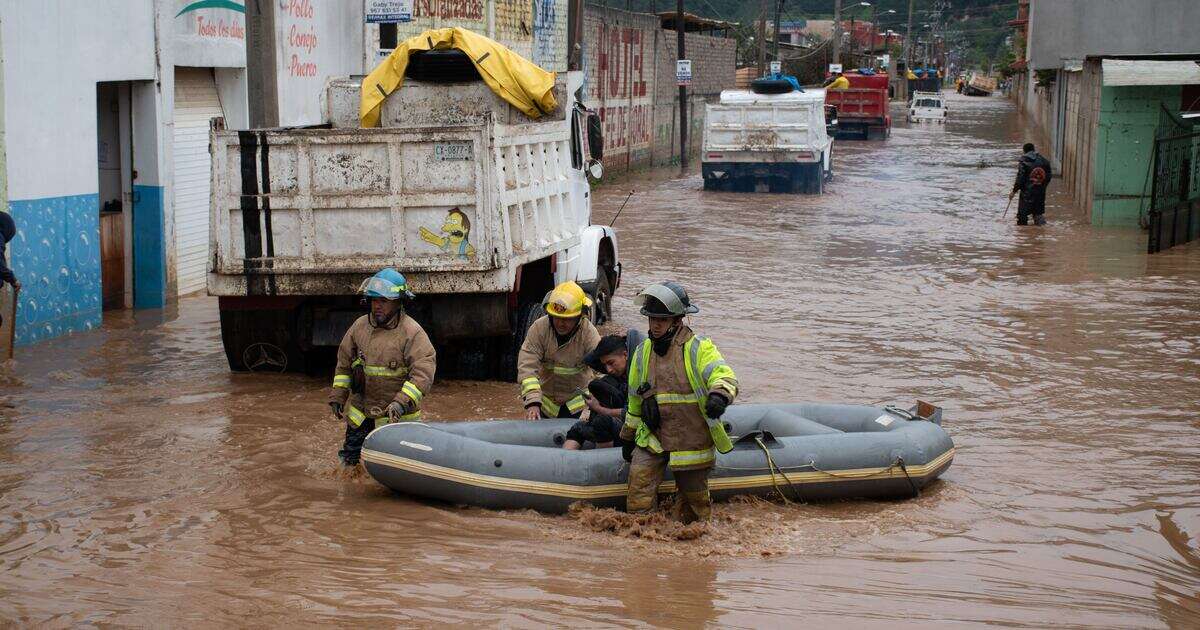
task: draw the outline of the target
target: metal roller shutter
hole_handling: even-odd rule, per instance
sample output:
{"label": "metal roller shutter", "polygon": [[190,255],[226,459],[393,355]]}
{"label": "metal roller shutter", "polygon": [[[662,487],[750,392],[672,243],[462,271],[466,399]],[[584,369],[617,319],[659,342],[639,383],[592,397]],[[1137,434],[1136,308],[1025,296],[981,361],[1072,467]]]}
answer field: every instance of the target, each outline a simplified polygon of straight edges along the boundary
{"label": "metal roller shutter", "polygon": [[181,295],[203,290],[206,284],[209,229],[210,157],[208,147],[208,133],[211,118],[224,116],[211,69],[177,67],[175,71],[174,138],[174,201],[176,264],[178,291]]}

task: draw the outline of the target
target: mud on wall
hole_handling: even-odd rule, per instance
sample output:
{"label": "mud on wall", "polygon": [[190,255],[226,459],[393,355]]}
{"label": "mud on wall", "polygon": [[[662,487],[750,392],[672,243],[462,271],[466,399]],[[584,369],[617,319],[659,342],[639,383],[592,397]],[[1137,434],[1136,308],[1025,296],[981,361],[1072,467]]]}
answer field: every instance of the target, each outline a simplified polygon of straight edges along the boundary
{"label": "mud on wall", "polygon": [[[662,30],[658,16],[589,5],[585,9],[582,43],[582,69],[585,73],[584,103],[602,116],[604,135],[604,164],[607,169],[622,170],[670,163],[679,159],[679,129],[678,88],[675,81],[676,32]],[[689,118],[688,148],[691,155],[698,153],[704,117],[704,103],[718,100],[721,90],[734,88],[736,41],[687,33],[685,41],[687,57],[693,61],[693,81],[688,90]]]}

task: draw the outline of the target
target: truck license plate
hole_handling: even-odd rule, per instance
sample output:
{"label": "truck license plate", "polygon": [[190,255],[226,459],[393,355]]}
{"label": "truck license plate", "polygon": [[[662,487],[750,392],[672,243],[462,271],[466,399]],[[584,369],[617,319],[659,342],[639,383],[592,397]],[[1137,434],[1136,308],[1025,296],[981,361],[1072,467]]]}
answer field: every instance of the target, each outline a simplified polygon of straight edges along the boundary
{"label": "truck license plate", "polygon": [[457,160],[468,160],[472,159],[473,149],[473,144],[469,142],[437,143],[434,148],[435,158],[440,161]]}

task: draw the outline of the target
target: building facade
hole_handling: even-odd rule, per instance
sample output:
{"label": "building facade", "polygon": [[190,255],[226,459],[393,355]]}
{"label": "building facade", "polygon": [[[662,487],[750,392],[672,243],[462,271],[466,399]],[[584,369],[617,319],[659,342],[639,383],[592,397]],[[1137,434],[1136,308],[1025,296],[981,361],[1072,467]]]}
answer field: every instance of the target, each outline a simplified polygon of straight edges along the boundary
{"label": "building facade", "polygon": [[[20,345],[99,326],[104,308],[160,308],[178,296],[204,291],[208,264],[209,172],[208,134],[211,118],[222,118],[228,128],[245,128],[249,123],[246,4],[238,0],[220,2],[189,0],[112,0],[92,2],[0,0],[0,70],[5,78],[2,92],[4,141],[9,157],[0,181],[7,181],[8,205],[19,231],[9,250],[13,268],[22,283],[16,336]],[[327,0],[282,0],[269,4],[279,12],[270,53],[275,66],[271,117],[279,124],[315,124],[323,121],[320,96],[328,77],[361,72],[362,4]]]}
{"label": "building facade", "polygon": [[1148,0],[1136,4],[1114,0],[1031,0],[1018,4],[1018,14],[1011,24],[1018,29],[1014,41],[1025,43],[1024,54],[1018,54],[1019,72],[1014,75],[1013,97],[1041,134],[1040,151],[1047,156],[1078,204],[1096,226],[1145,226],[1150,205],[1154,137],[1163,110],[1177,113],[1198,107],[1189,97],[1200,81],[1200,67],[1191,61],[1200,58],[1200,49],[1193,25],[1200,22],[1200,4],[1190,0]]}

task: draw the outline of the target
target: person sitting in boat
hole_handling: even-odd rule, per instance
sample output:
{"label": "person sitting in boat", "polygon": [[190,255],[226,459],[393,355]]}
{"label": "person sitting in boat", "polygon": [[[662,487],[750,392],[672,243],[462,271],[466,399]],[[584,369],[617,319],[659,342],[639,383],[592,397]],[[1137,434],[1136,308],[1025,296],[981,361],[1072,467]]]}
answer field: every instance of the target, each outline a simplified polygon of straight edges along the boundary
{"label": "person sitting in boat", "polygon": [[423,328],[404,311],[403,302],[413,298],[404,276],[395,269],[385,268],[364,282],[358,291],[370,302],[371,312],[358,318],[349,328],[340,344],[329,402],[335,418],[347,422],[344,444],[338,455],[345,466],[354,466],[359,463],[363,441],[376,426],[396,421],[421,421],[420,404],[433,384],[436,368],[436,352]]}
{"label": "person sitting in boat", "polygon": [[600,336],[594,325],[585,315],[592,303],[578,283],[568,281],[557,286],[548,294],[544,303],[546,314],[531,325],[519,353],[517,371],[526,418],[532,420],[543,418],[579,418],[587,403],[582,393],[592,379],[592,372],[584,362],[584,358],[599,342]]}
{"label": "person sitting in boat", "polygon": [[587,447],[589,443],[598,448],[605,448],[625,445],[619,437],[620,428],[624,421],[628,395],[628,359],[645,338],[640,332],[630,328],[625,336],[609,335],[602,338],[595,349],[585,357],[585,362],[593,371],[604,375],[589,382],[585,401],[590,410],[589,418],[575,423],[567,433],[564,448],[574,450]]}
{"label": "person sitting in boat", "polygon": [[711,499],[708,488],[708,474],[715,463],[716,451],[729,452],[733,447],[720,419],[739,391],[736,376],[711,340],[696,335],[683,321],[686,315],[698,312],[683,287],[671,280],[650,285],[636,296],[635,303],[648,318],[649,338],[637,348],[630,360],[628,386],[630,391],[627,414],[619,436],[637,445],[627,449],[630,464],[627,494],[627,512],[651,511],[656,501],[658,489],[666,468],[670,466],[682,500],[677,502],[680,521],[707,520],[711,514]]}

